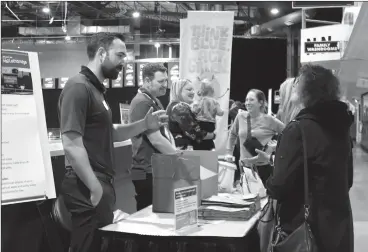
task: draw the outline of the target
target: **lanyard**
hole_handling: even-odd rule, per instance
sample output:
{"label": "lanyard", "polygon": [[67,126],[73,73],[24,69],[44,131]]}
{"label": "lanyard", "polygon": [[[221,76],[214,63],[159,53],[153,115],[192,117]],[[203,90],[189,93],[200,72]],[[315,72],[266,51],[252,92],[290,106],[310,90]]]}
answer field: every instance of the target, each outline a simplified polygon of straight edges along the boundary
{"label": "lanyard", "polygon": [[[155,100],[149,95],[145,92],[143,92],[139,89],[138,88],[138,93],[140,93],[144,95],[150,100],[154,103],[155,107],[155,109],[160,110],[162,109],[159,105],[157,101]],[[163,126],[164,128],[165,137],[169,140],[172,145],[173,143],[173,138],[170,131],[169,130],[166,126]]]}

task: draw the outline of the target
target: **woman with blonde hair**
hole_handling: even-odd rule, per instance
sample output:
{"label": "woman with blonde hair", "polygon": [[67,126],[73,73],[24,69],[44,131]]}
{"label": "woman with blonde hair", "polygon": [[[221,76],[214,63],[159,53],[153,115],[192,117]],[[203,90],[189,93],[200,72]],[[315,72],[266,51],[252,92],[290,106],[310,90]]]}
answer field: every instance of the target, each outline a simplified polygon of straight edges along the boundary
{"label": "woman with blonde hair", "polygon": [[192,146],[194,150],[211,150],[215,148],[213,140],[215,137],[215,133],[210,133],[202,130],[197,120],[195,115],[192,111],[190,106],[193,102],[195,94],[194,86],[189,79],[179,79],[171,85],[170,102],[167,108],[167,113],[169,117],[169,129],[175,140],[176,147],[184,150],[188,148],[188,146]]}
{"label": "woman with blonde hair", "polygon": [[292,99],[292,94],[296,85],[298,80],[295,78],[287,78],[280,86],[280,103],[278,112],[276,117],[285,124],[287,124],[292,120],[294,119],[301,109],[301,105],[294,99]]}

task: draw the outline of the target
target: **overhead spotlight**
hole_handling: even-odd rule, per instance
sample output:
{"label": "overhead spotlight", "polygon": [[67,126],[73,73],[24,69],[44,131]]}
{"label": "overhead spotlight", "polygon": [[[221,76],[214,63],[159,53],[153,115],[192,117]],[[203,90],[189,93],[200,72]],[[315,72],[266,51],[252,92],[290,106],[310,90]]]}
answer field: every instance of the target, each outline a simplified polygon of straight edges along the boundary
{"label": "overhead spotlight", "polygon": [[66,37],[65,35],[65,40],[68,41],[72,40],[71,39],[71,37],[67,35]]}
{"label": "overhead spotlight", "polygon": [[279,9],[275,8],[273,8],[270,10],[271,14],[275,15],[279,14]]}
{"label": "overhead spotlight", "polygon": [[140,13],[136,11],[135,12],[134,11],[132,15],[135,19],[136,18],[140,17]]}
{"label": "overhead spotlight", "polygon": [[45,7],[41,10],[45,13],[49,13],[50,11],[51,10],[47,7]]}
{"label": "overhead spotlight", "polygon": [[160,43],[157,42],[153,45],[157,48],[159,48],[160,47]]}
{"label": "overhead spotlight", "polygon": [[49,24],[52,24],[54,20],[54,16],[53,18],[52,16],[49,22]]}

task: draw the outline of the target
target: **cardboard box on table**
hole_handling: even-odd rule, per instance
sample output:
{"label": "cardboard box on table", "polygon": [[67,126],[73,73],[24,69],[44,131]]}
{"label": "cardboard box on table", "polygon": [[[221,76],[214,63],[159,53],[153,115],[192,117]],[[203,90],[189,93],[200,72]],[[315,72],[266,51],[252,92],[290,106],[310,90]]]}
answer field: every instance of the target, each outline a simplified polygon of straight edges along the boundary
{"label": "cardboard box on table", "polygon": [[179,155],[173,155],[153,154],[152,158],[153,180],[153,204],[152,206],[153,212],[164,213],[174,213],[174,201],[173,199],[174,189],[196,185],[198,186],[198,206],[201,202],[201,199],[209,197],[218,193],[218,179],[217,175],[218,169],[217,155],[215,152],[205,151],[186,151]]}

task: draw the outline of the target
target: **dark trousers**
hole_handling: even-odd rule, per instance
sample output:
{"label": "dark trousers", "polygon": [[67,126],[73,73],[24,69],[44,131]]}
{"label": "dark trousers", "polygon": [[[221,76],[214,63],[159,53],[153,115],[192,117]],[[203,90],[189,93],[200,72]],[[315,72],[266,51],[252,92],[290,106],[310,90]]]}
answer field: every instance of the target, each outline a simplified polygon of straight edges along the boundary
{"label": "dark trousers", "polygon": [[62,192],[64,199],[65,205],[71,215],[72,225],[70,249],[70,252],[100,252],[102,244],[101,237],[99,236],[98,229],[113,222],[113,208],[115,203],[116,197],[112,182],[112,180],[106,177],[101,176],[97,176],[103,188],[103,194],[100,201],[96,207],[93,206],[90,200],[90,191],[76,175],[72,173],[67,173],[62,184]]}
{"label": "dark trousers", "polygon": [[152,205],[152,201],[153,187],[152,189],[153,183],[152,174],[148,173],[146,175],[146,179],[144,180],[133,180],[136,192],[137,210],[138,211],[151,205]]}
{"label": "dark trousers", "polygon": [[257,170],[260,178],[261,178],[262,181],[264,186],[266,186],[266,182],[269,177],[273,174],[273,167],[270,165],[263,165],[261,166],[257,166]]}

